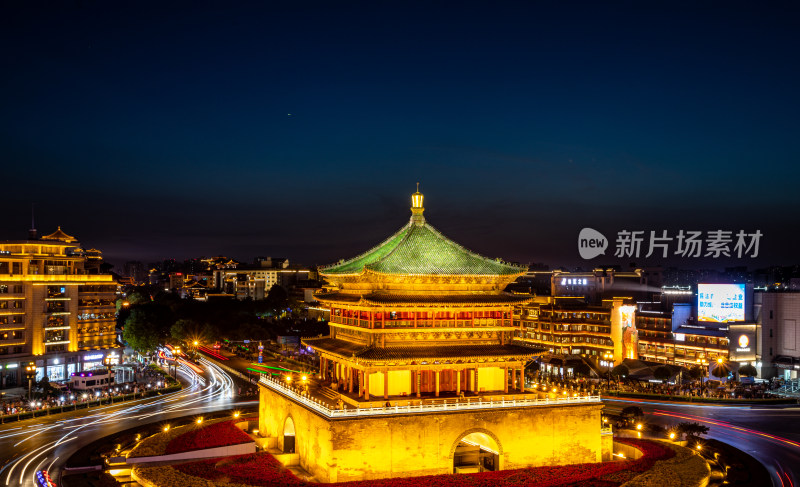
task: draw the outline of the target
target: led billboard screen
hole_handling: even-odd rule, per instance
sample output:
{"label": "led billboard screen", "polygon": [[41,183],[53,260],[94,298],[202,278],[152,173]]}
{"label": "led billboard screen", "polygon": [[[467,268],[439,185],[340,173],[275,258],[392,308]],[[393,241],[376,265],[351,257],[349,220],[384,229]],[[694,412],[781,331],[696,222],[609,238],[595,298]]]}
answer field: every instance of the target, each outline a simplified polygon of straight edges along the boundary
{"label": "led billboard screen", "polygon": [[698,284],[698,321],[713,322],[745,321],[745,284]]}

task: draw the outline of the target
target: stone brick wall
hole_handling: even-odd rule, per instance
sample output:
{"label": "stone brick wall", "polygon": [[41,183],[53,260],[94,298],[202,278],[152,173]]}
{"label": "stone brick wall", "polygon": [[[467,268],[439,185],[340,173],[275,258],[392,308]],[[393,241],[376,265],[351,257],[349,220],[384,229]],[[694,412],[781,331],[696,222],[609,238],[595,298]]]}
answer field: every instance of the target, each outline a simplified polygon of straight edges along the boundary
{"label": "stone brick wall", "polygon": [[295,448],[300,457],[300,465],[323,482],[328,482],[452,473],[454,451],[459,441],[470,432],[481,432],[495,440],[500,455],[499,469],[513,469],[531,466],[558,465],[601,461],[603,452],[600,430],[602,404],[554,406],[404,415],[330,420],[315,413],[264,386],[260,386],[260,408],[259,429],[264,434],[277,437],[278,448],[283,448],[283,434],[286,418],[291,416],[296,431]]}

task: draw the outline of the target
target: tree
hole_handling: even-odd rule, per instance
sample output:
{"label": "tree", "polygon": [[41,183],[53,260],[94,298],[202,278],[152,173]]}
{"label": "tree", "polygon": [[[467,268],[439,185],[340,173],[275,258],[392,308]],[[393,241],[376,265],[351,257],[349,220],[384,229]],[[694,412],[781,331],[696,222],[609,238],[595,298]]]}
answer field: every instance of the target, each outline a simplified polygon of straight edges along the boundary
{"label": "tree", "polygon": [[591,373],[591,369],[585,362],[581,362],[573,366],[573,373],[577,376],[589,376]]}
{"label": "tree", "polygon": [[693,380],[697,380],[701,378],[705,375],[705,370],[704,372],[703,368],[698,365],[693,365],[689,370],[689,375]]}
{"label": "tree", "polygon": [[685,422],[681,422],[674,428],[676,433],[680,436],[681,435],[685,435],[689,438],[693,439],[697,439],[699,436],[707,433],[709,429],[708,427],[695,422],[696,423]]}
{"label": "tree", "polygon": [[672,377],[672,371],[668,367],[664,366],[659,366],[653,371],[653,376],[658,380],[665,381]]}
{"label": "tree", "polygon": [[731,370],[727,363],[723,362],[717,362],[713,370],[713,375],[717,377],[723,378],[728,376]]}
{"label": "tree", "polygon": [[624,417],[634,419],[642,418],[644,414],[642,409],[637,406],[629,406],[622,409],[621,414]]}
{"label": "tree", "polygon": [[747,377],[754,377],[758,375],[758,373],[757,369],[753,366],[749,364],[740,367],[738,371],[740,375],[740,376]]}
{"label": "tree", "polygon": [[196,339],[203,341],[209,341],[200,336],[202,333],[202,329],[198,323],[191,319],[178,319],[170,328],[170,336],[175,339],[181,341],[192,341]]}
{"label": "tree", "polygon": [[281,312],[285,310],[289,305],[289,295],[285,288],[276,284],[270,288],[270,289],[265,299],[265,303],[276,315],[280,316]]}
{"label": "tree", "polygon": [[160,342],[160,331],[155,321],[152,320],[144,308],[137,308],[132,310],[128,318],[125,322],[123,333],[123,339],[134,349],[144,353],[148,353],[154,351],[158,346]]}
{"label": "tree", "polygon": [[47,375],[45,375],[40,381],[36,383],[36,388],[41,391],[41,397],[56,396],[60,391],[52,386]]}
{"label": "tree", "polygon": [[610,374],[618,378],[620,377],[624,377],[628,375],[629,375],[629,370],[627,366],[623,364],[621,364],[616,366],[611,370]]}

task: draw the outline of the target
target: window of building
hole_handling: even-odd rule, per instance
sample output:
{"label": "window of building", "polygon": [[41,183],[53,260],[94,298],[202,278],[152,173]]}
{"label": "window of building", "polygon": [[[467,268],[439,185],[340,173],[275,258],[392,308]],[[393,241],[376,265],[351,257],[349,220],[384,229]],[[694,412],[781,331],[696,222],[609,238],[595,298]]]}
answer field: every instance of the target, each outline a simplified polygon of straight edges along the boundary
{"label": "window of building", "polygon": [[50,298],[66,297],[66,286],[61,286],[55,285],[57,286],[47,286],[47,297]]}
{"label": "window of building", "polygon": [[769,318],[772,319],[773,319],[773,310],[770,310],[769,313]]}
{"label": "window of building", "polygon": [[770,338],[773,337],[773,331],[770,327],[769,332],[769,336]]}

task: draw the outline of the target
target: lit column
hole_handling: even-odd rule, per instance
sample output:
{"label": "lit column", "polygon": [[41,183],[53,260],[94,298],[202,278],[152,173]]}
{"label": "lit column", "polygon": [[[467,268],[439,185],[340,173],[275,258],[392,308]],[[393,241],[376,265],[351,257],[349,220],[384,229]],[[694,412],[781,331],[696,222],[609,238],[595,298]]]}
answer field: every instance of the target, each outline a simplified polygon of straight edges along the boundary
{"label": "lit column", "polygon": [[435,370],[435,397],[439,397],[440,383],[440,375],[441,371],[437,370],[436,372]]}
{"label": "lit column", "polygon": [[384,370],[383,372],[384,378],[384,399],[388,399],[388,392],[389,388],[388,379],[388,370]]}
{"label": "lit column", "polygon": [[519,368],[520,376],[520,383],[519,388],[520,392],[525,392],[524,375],[524,366],[523,366]]}
{"label": "lit column", "polygon": [[460,397],[461,389],[461,384],[462,370],[458,370],[457,372],[456,370],[456,395]]}
{"label": "lit column", "polygon": [[478,375],[479,369],[476,367],[474,370],[474,392],[479,393],[479,389],[478,385],[479,385]]}
{"label": "lit column", "polygon": [[416,386],[416,395],[418,398],[421,397],[421,371],[417,371],[416,374],[415,380]]}
{"label": "lit column", "polygon": [[508,367],[504,367],[504,393],[508,394],[508,387],[509,377],[508,375],[509,369]]}
{"label": "lit column", "polygon": [[352,367],[348,367],[348,392],[351,393],[353,392],[353,371]]}
{"label": "lit column", "polygon": [[368,369],[365,369],[364,374],[364,398],[368,400],[369,400],[369,373]]}

